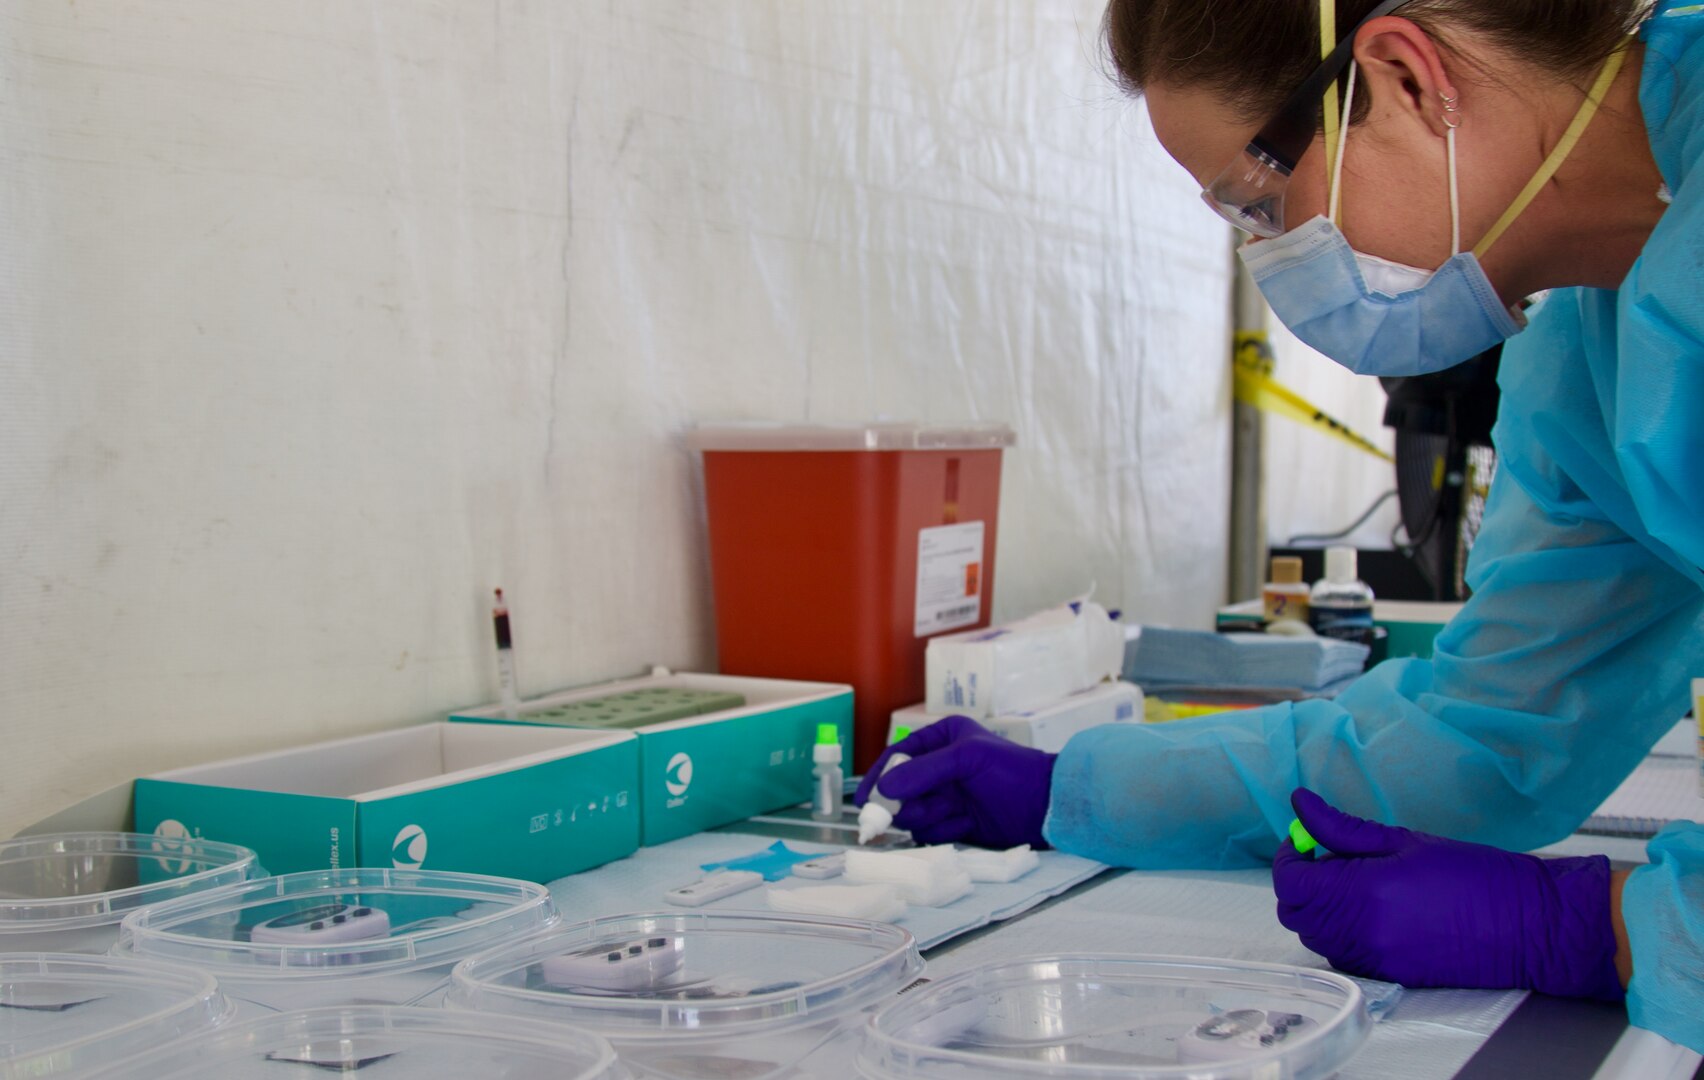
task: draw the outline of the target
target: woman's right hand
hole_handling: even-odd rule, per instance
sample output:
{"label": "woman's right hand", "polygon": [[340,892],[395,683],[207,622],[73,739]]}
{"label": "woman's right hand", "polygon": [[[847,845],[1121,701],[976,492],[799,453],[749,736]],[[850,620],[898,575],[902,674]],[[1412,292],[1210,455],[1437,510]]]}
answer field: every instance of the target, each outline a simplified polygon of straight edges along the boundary
{"label": "woman's right hand", "polygon": [[[1047,846],[1042,834],[1049,804],[1055,755],[1019,745],[994,734],[966,716],[950,716],[918,730],[886,750],[861,782],[854,801],[862,807],[879,781],[880,793],[902,803],[893,823],[923,844],[960,842],[999,850],[1026,844],[1039,848]],[[912,758],[885,772],[889,758],[898,752]]]}

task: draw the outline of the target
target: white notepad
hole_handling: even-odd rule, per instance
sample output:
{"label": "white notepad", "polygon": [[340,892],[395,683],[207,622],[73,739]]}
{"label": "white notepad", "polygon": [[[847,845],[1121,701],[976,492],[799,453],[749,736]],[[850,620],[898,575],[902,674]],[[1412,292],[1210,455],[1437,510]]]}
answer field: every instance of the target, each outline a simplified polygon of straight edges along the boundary
{"label": "white notepad", "polygon": [[1652,755],[1644,761],[1581,828],[1580,832],[1603,835],[1650,837],[1672,822],[1681,820],[1704,822],[1704,795],[1700,795],[1700,761],[1696,755]]}

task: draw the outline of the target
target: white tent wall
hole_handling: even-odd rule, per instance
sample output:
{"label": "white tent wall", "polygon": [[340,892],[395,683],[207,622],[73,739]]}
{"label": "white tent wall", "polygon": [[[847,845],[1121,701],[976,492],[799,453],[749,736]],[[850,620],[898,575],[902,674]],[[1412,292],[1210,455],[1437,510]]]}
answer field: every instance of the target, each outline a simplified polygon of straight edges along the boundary
{"label": "white tent wall", "polygon": [[1100,596],[1147,619],[1205,627],[1225,588],[1228,469],[1228,242],[1130,103],[1119,101],[1097,61],[1098,0],[774,0],[11,0],[0,17],[0,762],[0,836],[107,785],[162,768],[431,718],[496,694],[487,605],[494,583],[511,590],[523,692],[591,682],[661,663],[689,669],[715,663],[700,485],[680,435],[698,420],[1009,420],[1020,433],[1005,481],[996,613],[1013,615],[1098,582]]}
{"label": "white tent wall", "polygon": [[[1355,522],[1382,495],[1396,488],[1394,466],[1317,429],[1278,416],[1267,419],[1263,460],[1266,490],[1268,539],[1272,546],[1285,546],[1293,536],[1332,536]],[[1356,375],[1296,339],[1275,317],[1270,317],[1277,380],[1387,453],[1394,453],[1396,433],[1382,425],[1387,396],[1377,378]],[[1347,537],[1334,541],[1368,550],[1389,548],[1400,514],[1394,498],[1381,505],[1371,518]]]}

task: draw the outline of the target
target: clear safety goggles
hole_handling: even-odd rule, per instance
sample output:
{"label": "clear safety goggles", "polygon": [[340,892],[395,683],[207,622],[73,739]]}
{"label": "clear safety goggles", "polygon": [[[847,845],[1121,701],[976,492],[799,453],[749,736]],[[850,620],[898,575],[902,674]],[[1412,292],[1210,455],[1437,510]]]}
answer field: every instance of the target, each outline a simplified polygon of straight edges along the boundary
{"label": "clear safety goggles", "polygon": [[1353,56],[1354,41],[1360,29],[1369,22],[1404,7],[1413,0],[1384,0],[1355,25],[1237,157],[1201,194],[1208,206],[1235,227],[1261,238],[1275,238],[1288,231],[1284,213],[1285,196],[1298,161],[1312,143],[1318,128],[1315,118],[1328,90],[1343,73]]}

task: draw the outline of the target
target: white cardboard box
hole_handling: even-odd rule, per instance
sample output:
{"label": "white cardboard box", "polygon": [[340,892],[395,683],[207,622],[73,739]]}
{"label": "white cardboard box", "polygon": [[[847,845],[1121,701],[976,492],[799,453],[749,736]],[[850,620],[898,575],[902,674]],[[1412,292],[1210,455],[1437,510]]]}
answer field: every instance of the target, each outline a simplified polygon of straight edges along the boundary
{"label": "white cardboard box", "polygon": [[926,653],[926,705],[931,712],[980,718],[1015,714],[1039,709],[1122,674],[1125,630],[1096,603],[1079,601],[998,626],[930,639]]}
{"label": "white cardboard box", "polygon": [[[1140,721],[1143,713],[1143,694],[1139,687],[1125,682],[1107,682],[1070,696],[1050,706],[1022,713],[982,719],[978,721],[997,734],[1017,743],[1053,753],[1059,753],[1071,737],[1083,730],[1109,723]],[[906,728],[914,731],[953,714],[932,711],[921,704],[893,712],[889,742],[897,729]]]}

